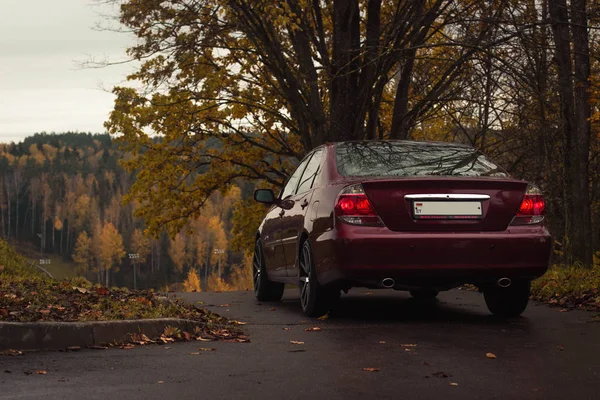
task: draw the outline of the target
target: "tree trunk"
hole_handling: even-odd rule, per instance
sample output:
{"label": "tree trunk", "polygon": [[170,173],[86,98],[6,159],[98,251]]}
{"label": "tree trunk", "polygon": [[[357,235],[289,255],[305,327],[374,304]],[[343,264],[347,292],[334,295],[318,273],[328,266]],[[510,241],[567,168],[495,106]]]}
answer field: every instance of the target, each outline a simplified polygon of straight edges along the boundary
{"label": "tree trunk", "polygon": [[[589,195],[589,161],[590,127],[588,119],[590,115],[588,81],[590,69],[586,6],[585,0],[571,0],[572,25],[569,24],[567,4],[565,0],[549,0],[548,4],[555,44],[555,57],[558,68],[559,91],[561,102],[561,128],[564,139],[564,161],[565,237],[567,261],[569,264],[580,263],[584,265],[592,265],[591,226]],[[572,80],[573,71],[572,59],[575,59],[575,86]],[[574,45],[575,55],[571,57],[571,45]],[[571,31],[573,36],[571,41]]]}
{"label": "tree trunk", "polygon": [[356,112],[359,69],[360,33],[360,17],[358,0],[334,0],[333,5],[334,12],[332,72],[333,77],[330,92],[331,97],[330,108],[330,137],[337,141],[359,139],[363,132],[354,132],[357,117]]}

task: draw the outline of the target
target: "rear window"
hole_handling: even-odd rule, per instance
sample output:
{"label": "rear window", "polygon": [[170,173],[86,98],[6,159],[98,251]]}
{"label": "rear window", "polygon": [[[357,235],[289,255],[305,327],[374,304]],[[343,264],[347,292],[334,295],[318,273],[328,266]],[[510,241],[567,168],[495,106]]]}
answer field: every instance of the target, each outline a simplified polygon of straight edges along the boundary
{"label": "rear window", "polygon": [[338,172],[344,176],[426,176],[430,175],[451,176],[477,176],[504,177],[508,176],[501,167],[476,150],[468,147],[415,142],[349,142],[336,145],[336,155]]}

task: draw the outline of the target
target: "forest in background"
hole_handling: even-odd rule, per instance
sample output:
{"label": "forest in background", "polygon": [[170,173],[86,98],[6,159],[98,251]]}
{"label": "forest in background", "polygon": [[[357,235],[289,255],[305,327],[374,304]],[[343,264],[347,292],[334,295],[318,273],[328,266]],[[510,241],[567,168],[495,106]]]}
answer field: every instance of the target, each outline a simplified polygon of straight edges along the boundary
{"label": "forest in background", "polygon": [[225,193],[217,192],[209,199],[201,217],[189,221],[185,229],[171,238],[164,233],[151,237],[146,235],[143,220],[134,216],[134,211],[138,205],[136,201],[124,203],[123,198],[135,178],[135,172],[127,172],[118,162],[131,156],[114,145],[110,135],[68,132],[59,134],[36,134],[18,143],[0,143],[0,237],[15,245],[32,260],[49,270],[62,276],[81,276],[108,286],[134,286],[134,261],[128,254],[139,254],[135,261],[138,288],[202,290],[209,288],[214,290],[243,289],[251,287],[251,276],[243,252],[232,250],[234,208],[252,191],[234,185]]}

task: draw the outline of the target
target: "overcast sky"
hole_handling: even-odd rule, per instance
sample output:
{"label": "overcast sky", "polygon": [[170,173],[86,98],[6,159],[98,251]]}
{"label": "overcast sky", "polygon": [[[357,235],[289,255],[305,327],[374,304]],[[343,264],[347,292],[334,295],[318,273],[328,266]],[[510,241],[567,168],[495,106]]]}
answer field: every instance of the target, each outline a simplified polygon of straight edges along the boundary
{"label": "overcast sky", "polygon": [[90,131],[96,133],[104,132],[103,123],[112,108],[114,96],[106,91],[116,84],[123,83],[126,75],[133,70],[133,65],[112,66],[100,69],[82,69],[77,63],[92,58],[99,60],[108,59],[114,61],[125,59],[125,48],[133,42],[128,34],[94,30],[98,23],[107,25],[102,15],[114,12],[110,6],[99,6],[91,0],[1,0],[2,12],[0,16],[0,142],[19,141],[35,132]]}

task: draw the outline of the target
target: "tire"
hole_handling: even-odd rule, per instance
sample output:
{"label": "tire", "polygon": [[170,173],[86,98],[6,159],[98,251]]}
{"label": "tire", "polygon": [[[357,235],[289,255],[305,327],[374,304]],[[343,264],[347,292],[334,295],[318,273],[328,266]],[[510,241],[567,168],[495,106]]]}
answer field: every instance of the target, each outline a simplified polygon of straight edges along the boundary
{"label": "tire", "polygon": [[438,291],[432,290],[428,290],[422,289],[424,290],[416,290],[410,291],[410,295],[414,298],[420,300],[431,300],[436,298],[439,293]]}
{"label": "tire", "polygon": [[302,246],[300,257],[300,262],[299,275],[301,304],[304,314],[310,317],[319,317],[327,314],[339,299],[341,294],[340,289],[336,286],[321,286],[318,282],[312,251],[309,241],[305,241]]}
{"label": "tire", "polygon": [[527,307],[530,295],[530,284],[529,280],[524,282],[516,282],[507,288],[493,287],[484,290],[484,296],[486,304],[490,312],[495,315],[500,317],[511,318],[518,317]]}
{"label": "tire", "polygon": [[273,282],[268,279],[267,270],[265,266],[261,241],[260,239],[256,241],[253,262],[253,275],[254,291],[256,299],[260,301],[277,301],[282,298],[285,286],[283,283]]}

